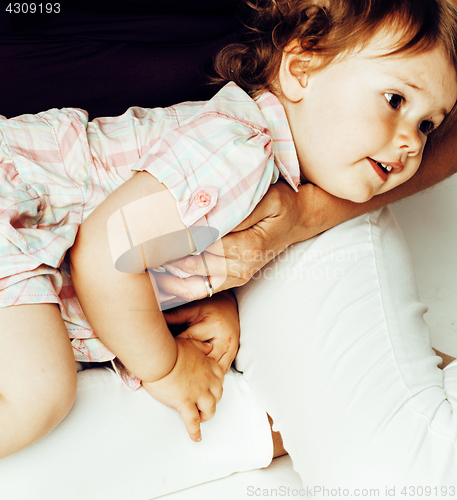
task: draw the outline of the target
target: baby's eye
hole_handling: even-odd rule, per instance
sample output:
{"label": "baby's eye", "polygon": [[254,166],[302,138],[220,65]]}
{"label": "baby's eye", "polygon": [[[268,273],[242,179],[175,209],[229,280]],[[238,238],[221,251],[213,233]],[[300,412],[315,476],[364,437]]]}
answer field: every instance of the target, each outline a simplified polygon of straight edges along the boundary
{"label": "baby's eye", "polygon": [[421,122],[419,126],[419,130],[425,135],[427,135],[429,134],[436,128],[434,123],[433,122],[428,120],[425,120]]}
{"label": "baby's eye", "polygon": [[403,103],[404,99],[401,95],[392,93],[388,93],[384,94],[386,99],[391,107],[394,109],[399,109]]}

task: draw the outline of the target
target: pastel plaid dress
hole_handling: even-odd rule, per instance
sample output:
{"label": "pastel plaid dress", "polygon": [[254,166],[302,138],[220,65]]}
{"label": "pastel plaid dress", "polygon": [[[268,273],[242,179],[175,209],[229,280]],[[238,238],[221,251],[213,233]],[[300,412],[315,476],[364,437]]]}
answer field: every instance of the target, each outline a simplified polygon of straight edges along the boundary
{"label": "pastel plaid dress", "polygon": [[57,303],[71,340],[76,361],[107,361],[115,357],[96,337],[83,313],[73,288],[66,253],[73,243],[80,225],[106,197],[138,171],[148,171],[167,187],[176,200],[177,208],[183,223],[190,228],[200,225],[216,228],[221,238],[249,215],[273,183],[281,176],[296,190],[300,180],[298,160],[284,109],[277,98],[270,93],[264,93],[255,101],[233,83],[229,83],[212,99],[206,102],[189,102],[166,108],[145,109],[134,106],[118,117],[97,118],[89,123],[87,113],[78,109],[54,109],[34,115],[24,115],[9,119],[0,116],[0,306],[39,303]]}

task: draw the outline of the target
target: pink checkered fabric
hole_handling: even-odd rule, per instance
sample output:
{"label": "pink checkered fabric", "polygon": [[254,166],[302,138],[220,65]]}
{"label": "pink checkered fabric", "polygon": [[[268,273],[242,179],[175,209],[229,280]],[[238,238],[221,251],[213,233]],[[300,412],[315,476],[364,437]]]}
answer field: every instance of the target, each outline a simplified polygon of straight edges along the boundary
{"label": "pink checkered fabric", "polygon": [[86,112],[76,109],[54,109],[35,115],[23,115],[12,119],[0,118],[0,306],[36,303],[58,303],[71,340],[76,359],[80,361],[105,361],[115,357],[96,337],[82,311],[74,292],[65,255],[73,243],[80,225],[107,196],[138,171],[147,170],[168,188],[175,198],[182,221],[188,227],[206,225],[217,229],[221,238],[249,215],[273,183],[281,176],[296,190],[300,180],[298,160],[284,109],[276,97],[267,92],[255,101],[234,84],[230,82],[210,101],[185,103],[167,108],[144,109],[135,106],[119,117],[99,118],[89,122]]}

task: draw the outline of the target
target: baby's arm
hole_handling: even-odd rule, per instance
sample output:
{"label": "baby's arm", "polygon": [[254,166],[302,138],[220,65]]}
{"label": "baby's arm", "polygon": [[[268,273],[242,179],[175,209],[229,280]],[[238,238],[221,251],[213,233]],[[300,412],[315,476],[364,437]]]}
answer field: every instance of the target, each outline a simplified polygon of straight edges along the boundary
{"label": "baby's arm", "polygon": [[[173,196],[148,172],[140,172],[110,195],[83,223],[71,252],[71,274],[77,295],[85,314],[98,337],[124,364],[134,374],[143,381],[146,389],[153,394],[154,383],[167,386],[167,403],[179,410],[193,439],[199,439],[199,427],[195,423],[200,409],[205,420],[214,414],[213,408],[220,398],[223,374],[221,368],[200,349],[196,347],[195,341],[175,341],[169,331],[156,299],[151,279],[148,273],[127,273],[119,271],[114,267],[108,232],[108,220],[131,203],[157,193],[160,201],[154,212],[155,216],[141,218],[146,214],[138,214],[136,230],[140,231],[143,223],[146,236],[143,241],[149,239],[156,225],[158,236],[165,220],[171,233],[186,229],[178,215]],[[191,251],[190,246],[184,250],[162,244],[153,257],[153,262],[147,262],[150,268],[172,259]]]}

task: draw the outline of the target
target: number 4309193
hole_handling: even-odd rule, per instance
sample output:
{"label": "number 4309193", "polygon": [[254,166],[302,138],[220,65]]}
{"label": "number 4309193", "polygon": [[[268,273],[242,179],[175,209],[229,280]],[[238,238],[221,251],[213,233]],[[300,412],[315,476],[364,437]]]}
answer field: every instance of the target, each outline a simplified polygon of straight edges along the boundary
{"label": "number 4309193", "polygon": [[60,13],[60,3],[9,3],[5,10],[10,14],[45,13],[49,14],[53,13],[55,14]]}

